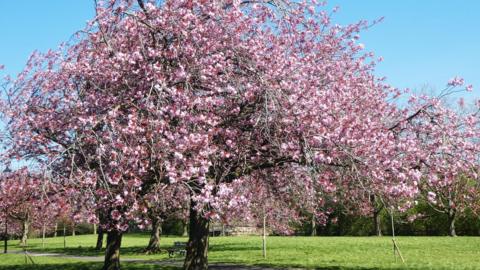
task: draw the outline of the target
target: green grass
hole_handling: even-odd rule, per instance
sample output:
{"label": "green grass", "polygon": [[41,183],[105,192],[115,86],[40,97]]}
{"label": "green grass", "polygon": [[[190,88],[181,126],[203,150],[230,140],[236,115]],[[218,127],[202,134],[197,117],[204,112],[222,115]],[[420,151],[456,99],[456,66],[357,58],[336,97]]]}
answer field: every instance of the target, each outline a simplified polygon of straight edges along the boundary
{"label": "green grass", "polygon": [[[0,270],[14,269],[17,270],[98,270],[102,268],[103,263],[99,262],[88,262],[70,259],[46,257],[33,257],[34,263],[33,265],[29,260],[26,264],[24,255],[10,254],[0,254]],[[135,263],[127,262],[122,264],[122,269],[131,270],[148,270],[159,269],[159,265],[140,263]],[[177,267],[162,267],[161,270],[179,270]]]}
{"label": "green grass", "polygon": [[[442,269],[457,270],[480,269],[480,238],[474,237],[460,237],[456,238],[442,237],[399,237],[397,241],[403,255],[406,260],[405,264],[394,261],[391,238],[385,237],[267,237],[267,259],[262,259],[262,242],[260,237],[215,237],[210,239],[209,262],[214,263],[220,263],[269,266],[274,267],[291,267],[312,268],[328,270],[341,269],[349,270],[358,269],[409,269],[413,270]],[[25,265],[24,256],[11,254],[7,255],[1,254],[0,259],[0,269],[101,269],[101,262],[86,262],[70,258],[38,257],[33,258],[37,266]],[[41,249],[41,239],[30,239],[29,244],[29,251],[34,252],[43,252],[60,253],[68,255],[99,256],[104,254],[94,250],[95,236],[90,235],[67,237],[67,249],[63,248],[63,237],[46,239],[45,249]],[[153,255],[145,255],[142,251],[148,241],[148,235],[140,234],[130,234],[125,236],[122,242],[121,259],[134,258],[156,261],[169,259],[165,252]],[[123,263],[123,269],[172,269],[147,263]],[[172,237],[163,237],[161,241],[162,248],[167,248],[173,245],[173,241],[186,241],[186,238]],[[10,249],[20,249],[17,245],[18,241],[10,241]]]}

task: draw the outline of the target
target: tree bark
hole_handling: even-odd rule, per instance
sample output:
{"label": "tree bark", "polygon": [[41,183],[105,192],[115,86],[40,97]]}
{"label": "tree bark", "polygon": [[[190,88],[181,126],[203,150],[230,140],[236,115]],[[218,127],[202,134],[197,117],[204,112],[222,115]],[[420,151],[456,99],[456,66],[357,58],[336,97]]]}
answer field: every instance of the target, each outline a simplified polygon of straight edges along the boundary
{"label": "tree bark", "polygon": [[57,237],[58,223],[56,222],[54,226],[54,237]]}
{"label": "tree bark", "polygon": [[456,212],[454,210],[450,210],[448,215],[449,227],[449,234],[451,237],[455,237],[457,236],[455,226],[456,216]]}
{"label": "tree bark", "polygon": [[150,238],[149,243],[145,250],[146,253],[156,253],[160,251],[160,237],[162,233],[162,229],[161,224],[162,226],[161,220],[157,217],[152,217],[152,229]]}
{"label": "tree bark", "polygon": [[75,233],[75,223],[72,223],[72,236],[73,236],[77,235]]}
{"label": "tree bark", "polygon": [[22,235],[20,245],[22,246],[26,246],[27,244],[28,235],[30,223],[28,220],[27,220],[22,223]]}
{"label": "tree bark", "polygon": [[196,203],[192,199],[190,206],[189,238],[186,249],[186,255],[184,263],[184,270],[208,270],[208,248],[209,226],[209,220],[205,218],[202,214],[198,212],[195,208]]}
{"label": "tree bark", "polygon": [[370,197],[370,201],[372,205],[373,211],[373,224],[374,226],[373,231],[374,229],[373,234],[377,236],[382,236],[381,221],[381,216],[380,214],[383,208],[383,204],[379,203],[374,194],[371,194]]}
{"label": "tree bark", "polygon": [[4,221],[4,253],[6,254],[8,250],[8,223],[7,216],[6,214]]}
{"label": "tree bark", "polygon": [[42,249],[44,249],[45,245],[45,240],[46,228],[45,224],[43,224],[42,229]]}
{"label": "tree bark", "polygon": [[115,230],[113,230],[107,233],[107,244],[105,254],[104,266],[103,266],[102,270],[120,270],[120,251],[122,236],[122,232]]}
{"label": "tree bark", "polygon": [[104,232],[101,226],[99,226],[98,231],[96,245],[95,249],[99,251],[100,250],[102,249],[103,245]]}
{"label": "tree bark", "polygon": [[64,249],[66,248],[66,224],[64,221],[63,228],[63,235]]}
{"label": "tree bark", "polygon": [[381,221],[380,210],[375,209],[373,214],[374,228],[376,237],[377,236],[382,236]]}
{"label": "tree bark", "polygon": [[266,239],[266,216],[264,212],[263,219],[263,229],[262,242],[263,256],[265,260],[267,256],[267,249],[266,244],[267,246]]}
{"label": "tree bark", "polygon": [[312,214],[311,227],[311,236],[315,236],[317,235],[317,231],[316,220],[315,214]]}
{"label": "tree bark", "polygon": [[184,228],[182,236],[188,236],[188,224],[185,220],[184,224],[183,228],[184,226]]}

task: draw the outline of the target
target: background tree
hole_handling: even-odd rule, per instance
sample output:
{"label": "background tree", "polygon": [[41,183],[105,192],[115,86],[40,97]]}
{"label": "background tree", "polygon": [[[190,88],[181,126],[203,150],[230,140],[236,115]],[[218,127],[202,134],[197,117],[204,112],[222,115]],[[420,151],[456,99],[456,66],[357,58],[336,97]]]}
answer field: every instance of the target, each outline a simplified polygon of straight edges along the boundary
{"label": "background tree", "polygon": [[183,187],[185,186],[158,184],[155,188],[150,190],[148,195],[145,196],[145,202],[147,210],[147,214],[148,218],[151,223],[151,233],[149,242],[145,250],[148,253],[156,253],[160,251],[160,238],[162,234],[162,223],[169,218],[180,217],[184,216],[187,209],[188,197],[187,198],[188,191]]}
{"label": "background tree", "polygon": [[[456,236],[455,225],[456,218],[470,206],[476,205],[478,193],[478,177],[477,172],[479,147],[477,141],[480,133],[478,115],[478,108],[474,112],[463,115],[446,107],[444,103],[437,99],[429,99],[422,97],[410,101],[419,109],[417,119],[410,122],[410,136],[415,137],[419,146],[418,162],[422,164],[423,176],[418,181],[422,199],[438,212],[444,213],[448,218],[450,236]],[[463,79],[455,77],[448,83],[448,87],[440,95],[447,93],[457,86],[463,86]],[[472,87],[467,85],[467,89]]]}
{"label": "background tree", "polygon": [[56,209],[52,207],[53,201],[49,201],[48,194],[49,196],[51,186],[38,175],[31,173],[25,168],[13,172],[2,175],[2,179],[0,183],[0,204],[7,212],[4,213],[9,221],[19,223],[21,227],[21,237],[20,244],[26,247],[29,231],[34,228],[43,228],[45,221],[44,216],[55,216],[55,211],[49,212],[43,212],[44,208]]}

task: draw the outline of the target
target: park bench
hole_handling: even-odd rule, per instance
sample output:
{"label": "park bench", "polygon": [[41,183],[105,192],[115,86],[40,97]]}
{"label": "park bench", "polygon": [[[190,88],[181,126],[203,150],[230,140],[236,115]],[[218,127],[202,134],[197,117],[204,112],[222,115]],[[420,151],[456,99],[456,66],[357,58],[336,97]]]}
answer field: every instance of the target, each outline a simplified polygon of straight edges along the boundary
{"label": "park bench", "polygon": [[185,242],[174,242],[174,245],[170,248],[168,250],[169,257],[171,258],[177,253],[183,256],[184,255],[186,254],[186,247],[187,243]]}

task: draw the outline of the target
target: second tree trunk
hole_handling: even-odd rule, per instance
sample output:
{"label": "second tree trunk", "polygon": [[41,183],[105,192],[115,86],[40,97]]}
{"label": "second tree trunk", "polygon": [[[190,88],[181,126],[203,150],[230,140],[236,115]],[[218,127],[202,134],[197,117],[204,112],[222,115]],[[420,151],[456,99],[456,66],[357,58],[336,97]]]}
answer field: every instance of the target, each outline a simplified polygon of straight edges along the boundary
{"label": "second tree trunk", "polygon": [[209,226],[209,220],[205,218],[202,214],[197,211],[195,207],[196,203],[192,200],[190,206],[189,231],[189,240],[186,249],[186,255],[184,265],[184,270],[204,270],[208,269],[208,248]]}
{"label": "second tree trunk", "polygon": [[94,249],[98,250],[101,250],[103,246],[104,231],[103,230],[101,226],[99,226],[98,231],[97,237],[96,248]]}
{"label": "second tree trunk", "polygon": [[456,216],[456,212],[454,210],[450,210],[448,215],[449,227],[449,235],[453,237],[455,237],[457,236],[455,226]]}
{"label": "second tree trunk", "polygon": [[114,230],[108,232],[107,237],[107,244],[105,254],[105,258],[104,263],[103,270],[119,270],[120,268],[120,249],[122,237],[122,232]]}
{"label": "second tree trunk", "polygon": [[27,244],[28,235],[29,231],[30,222],[28,221],[24,221],[22,225],[22,235],[20,245],[22,246],[26,246]]}
{"label": "second tree trunk", "polygon": [[162,231],[161,222],[159,218],[154,217],[153,219],[152,217],[152,229],[150,238],[149,243],[146,249],[145,250],[146,253],[156,253],[160,251],[160,239]]}
{"label": "second tree trunk", "polygon": [[377,211],[375,208],[374,212],[374,216],[373,217],[374,221],[374,225],[375,235],[378,236],[382,236],[381,222],[381,218],[380,211]]}

